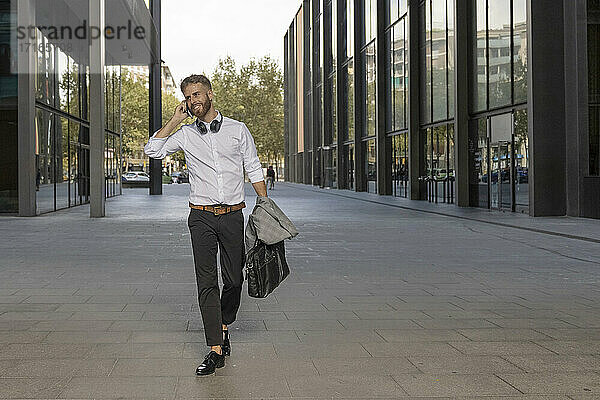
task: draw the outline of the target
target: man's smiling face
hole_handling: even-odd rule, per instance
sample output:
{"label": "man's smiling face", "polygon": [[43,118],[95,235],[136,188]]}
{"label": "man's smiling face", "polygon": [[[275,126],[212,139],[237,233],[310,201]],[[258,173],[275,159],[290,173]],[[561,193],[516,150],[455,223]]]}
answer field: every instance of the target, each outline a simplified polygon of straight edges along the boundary
{"label": "man's smiling face", "polygon": [[193,115],[202,120],[204,117],[211,108],[213,95],[212,91],[207,89],[206,86],[201,83],[194,83],[185,87],[184,94],[187,104]]}

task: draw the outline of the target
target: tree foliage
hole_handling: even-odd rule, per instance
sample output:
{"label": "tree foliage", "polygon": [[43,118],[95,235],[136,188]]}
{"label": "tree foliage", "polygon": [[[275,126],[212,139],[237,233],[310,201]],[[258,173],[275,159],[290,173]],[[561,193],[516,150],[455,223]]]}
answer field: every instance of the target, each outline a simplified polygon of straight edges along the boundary
{"label": "tree foliage", "polygon": [[[128,71],[124,70],[122,76],[122,125],[123,129],[122,142],[123,155],[126,157],[135,157],[135,153],[141,151],[148,140],[149,134],[149,96],[148,83],[147,79],[135,79]],[[163,124],[167,122],[172,116],[176,107],[181,102],[178,98],[171,94],[162,92],[162,116]],[[179,153],[175,155],[178,159],[183,160],[183,154]]]}
{"label": "tree foliage", "polygon": [[262,161],[270,163],[279,160],[284,154],[284,145],[283,78],[282,73],[276,61],[267,56],[257,60],[252,59],[238,70],[234,61],[230,56],[220,60],[211,77],[211,81],[215,95],[215,107],[225,115],[245,123],[253,136],[259,157]]}

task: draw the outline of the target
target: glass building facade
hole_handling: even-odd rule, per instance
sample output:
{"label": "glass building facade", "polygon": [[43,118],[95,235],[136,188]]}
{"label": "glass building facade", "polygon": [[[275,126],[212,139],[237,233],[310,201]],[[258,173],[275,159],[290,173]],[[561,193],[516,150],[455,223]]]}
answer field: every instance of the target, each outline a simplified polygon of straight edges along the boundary
{"label": "glass building facade", "polygon": [[[89,41],[81,40],[84,25],[90,24],[90,10],[94,2],[75,2],[68,0],[59,0],[51,2],[36,2],[28,0],[0,0],[0,44],[3,55],[0,67],[0,137],[7,154],[3,159],[3,173],[0,179],[0,212],[36,215],[90,203],[92,176],[90,131],[92,127],[90,94],[91,76],[98,67],[90,65],[91,55]],[[129,66],[148,59],[148,41],[141,41],[134,46],[124,42],[112,43],[107,39],[104,64],[100,69],[104,78],[104,104],[98,104],[104,114],[104,139],[99,141],[102,145],[104,181],[104,199],[121,194],[121,66],[128,58]],[[145,2],[127,2],[113,2],[105,12],[106,26],[127,26],[124,15],[131,16],[130,23],[144,28],[149,40],[156,31],[148,28],[151,17]],[[25,185],[19,184],[19,176],[29,177],[33,190],[30,194],[19,193]],[[29,14],[27,35],[22,35],[24,28],[20,23],[24,17],[16,11]],[[31,81],[31,92],[26,94],[18,90],[19,82],[26,86]],[[30,102],[34,105],[30,114],[23,105]],[[30,133],[25,126],[30,118],[33,129]],[[28,56],[31,61],[28,65],[20,65],[18,60],[27,61]],[[133,56],[131,52],[135,52],[144,47],[145,51]],[[29,202],[33,205],[28,211],[23,205]],[[26,140],[19,135],[31,135]],[[33,162],[29,165],[27,160],[30,156]]]}
{"label": "glass building facade", "polygon": [[[368,192],[440,203],[538,215],[570,215],[600,217],[600,108],[597,94],[600,59],[600,8],[596,0],[576,0],[547,7],[529,0],[305,0],[298,13],[308,10],[313,14],[308,20],[296,17],[286,34],[284,67],[287,99],[312,97],[312,117],[291,101],[286,101],[286,180],[325,187]],[[325,58],[323,63],[312,62],[314,74],[299,74],[299,54]],[[571,128],[568,99],[571,95],[581,97],[576,109],[578,129]],[[584,68],[576,83],[587,89],[583,99],[578,89],[570,84],[570,68]],[[572,59],[562,54],[571,39],[581,53]],[[558,148],[552,144],[571,140],[579,134],[575,149]],[[295,32],[318,29],[310,41],[302,41]],[[559,22],[556,32],[564,32],[564,45],[547,33]],[[309,159],[318,161],[318,166],[298,161],[303,152],[313,152]],[[585,19],[568,18],[584,5],[587,12]],[[586,42],[582,43],[582,35],[567,36],[570,28],[587,32]],[[301,180],[297,170],[310,168],[312,178],[304,174]],[[543,126],[554,118],[556,129]],[[303,137],[305,147],[291,137]],[[582,168],[569,168],[576,160]],[[302,127],[298,122],[302,119],[310,125]],[[587,59],[583,65],[576,60]]]}

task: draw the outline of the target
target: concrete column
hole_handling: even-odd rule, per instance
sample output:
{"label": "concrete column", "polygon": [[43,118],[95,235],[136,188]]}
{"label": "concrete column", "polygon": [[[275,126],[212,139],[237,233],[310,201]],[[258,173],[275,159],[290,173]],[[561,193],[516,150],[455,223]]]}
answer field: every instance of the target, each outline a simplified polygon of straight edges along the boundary
{"label": "concrete column", "polygon": [[354,169],[355,175],[355,191],[360,192],[366,191],[367,184],[367,180],[365,168],[366,156],[362,136],[363,125],[365,116],[363,114],[363,104],[366,100],[366,94],[363,89],[363,83],[366,66],[361,58],[361,45],[363,41],[364,31],[364,4],[362,0],[354,0],[354,54],[353,58],[354,62],[354,108],[355,114],[354,116],[355,138],[354,142],[355,146],[355,165]]}
{"label": "concrete column", "polygon": [[563,2],[553,0],[528,0],[528,33],[527,38],[528,56],[528,131],[530,142],[530,216],[543,216],[566,215],[566,184],[565,83]]}
{"label": "concrete column", "polygon": [[[162,77],[161,54],[161,0],[150,0],[150,10],[157,33],[155,43],[153,43],[154,56],[149,69],[150,76],[149,77],[149,111],[150,137],[162,127],[162,106],[161,91],[162,87],[161,82]],[[149,168],[150,184],[149,195],[162,195],[162,160],[150,158]]]}
{"label": "concrete column", "polygon": [[566,153],[567,199],[567,214],[573,216],[582,216],[583,209],[582,188],[584,175],[587,170],[588,161],[586,157],[588,143],[587,136],[589,127],[588,116],[588,98],[587,77],[588,73],[587,52],[587,0],[564,0],[565,56],[565,114],[567,131],[566,140],[566,148],[571,150]]}
{"label": "concrete column", "polygon": [[458,206],[465,207],[470,206],[469,193],[469,112],[468,106],[469,102],[469,27],[470,23],[469,8],[466,0],[454,0],[454,47],[455,51],[454,56],[455,73],[453,77],[449,77],[449,79],[454,79],[455,128],[455,152],[456,202]]}
{"label": "concrete column", "polygon": [[376,77],[377,105],[376,109],[377,121],[376,132],[377,138],[376,142],[377,164],[377,193],[383,195],[392,195],[392,185],[391,162],[392,153],[391,138],[386,137],[386,111],[391,113],[391,110],[386,110],[386,84],[385,65],[389,62],[386,56],[387,50],[385,47],[385,21],[384,17],[386,10],[385,4],[388,0],[377,0],[377,26],[376,49]]}
{"label": "concrete column", "polygon": [[345,7],[342,7],[344,0],[331,0],[338,3],[336,9],[337,14],[336,18],[337,24],[335,28],[337,31],[337,48],[336,85],[337,89],[336,93],[337,97],[337,125],[338,129],[337,142],[337,149],[336,172],[338,188],[345,188],[347,184],[346,179],[347,171],[343,168],[344,158],[344,151],[342,130],[347,129],[345,118],[340,106],[343,104],[345,91],[345,81],[342,73],[343,69],[341,66],[343,57],[345,56],[345,51],[341,47],[342,40],[341,37],[347,35],[346,30],[340,31],[341,23],[346,18]]}
{"label": "concrete column", "polygon": [[[35,157],[35,118],[36,114],[35,107],[35,68],[36,62],[34,45],[29,45],[30,39],[18,40],[17,46],[18,60],[18,164],[18,188],[19,216],[36,216],[36,187],[37,167]],[[18,26],[35,26],[35,0],[18,0],[17,6]]]}
{"label": "concrete column", "polygon": [[424,175],[423,142],[420,132],[420,85],[419,38],[419,1],[410,1],[408,4],[408,39],[409,47],[408,58],[409,64],[408,103],[408,125],[409,131],[408,135],[409,159],[409,169],[410,199],[419,200],[425,198],[425,183],[420,181],[418,178]]}
{"label": "concrete column", "polygon": [[[90,114],[90,217],[105,217],[105,162],[104,158],[105,148],[105,77],[104,73],[105,65],[105,38],[101,34],[97,39],[91,40],[90,45]],[[103,33],[105,24],[105,0],[89,0],[89,24],[100,28]]]}

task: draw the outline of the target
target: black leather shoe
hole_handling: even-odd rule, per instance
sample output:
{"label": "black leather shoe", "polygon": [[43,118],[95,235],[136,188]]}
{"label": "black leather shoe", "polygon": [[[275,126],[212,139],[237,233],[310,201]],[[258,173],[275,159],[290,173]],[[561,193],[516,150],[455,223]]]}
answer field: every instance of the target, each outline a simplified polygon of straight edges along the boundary
{"label": "black leather shoe", "polygon": [[225,355],[220,355],[214,351],[211,351],[205,358],[202,364],[196,368],[196,375],[201,376],[213,374],[215,372],[216,368],[220,368],[224,367],[225,363]]}
{"label": "black leather shoe", "polygon": [[222,346],[222,352],[224,356],[230,356],[231,352],[231,345],[230,343],[228,330],[223,330],[223,334],[224,342]]}

